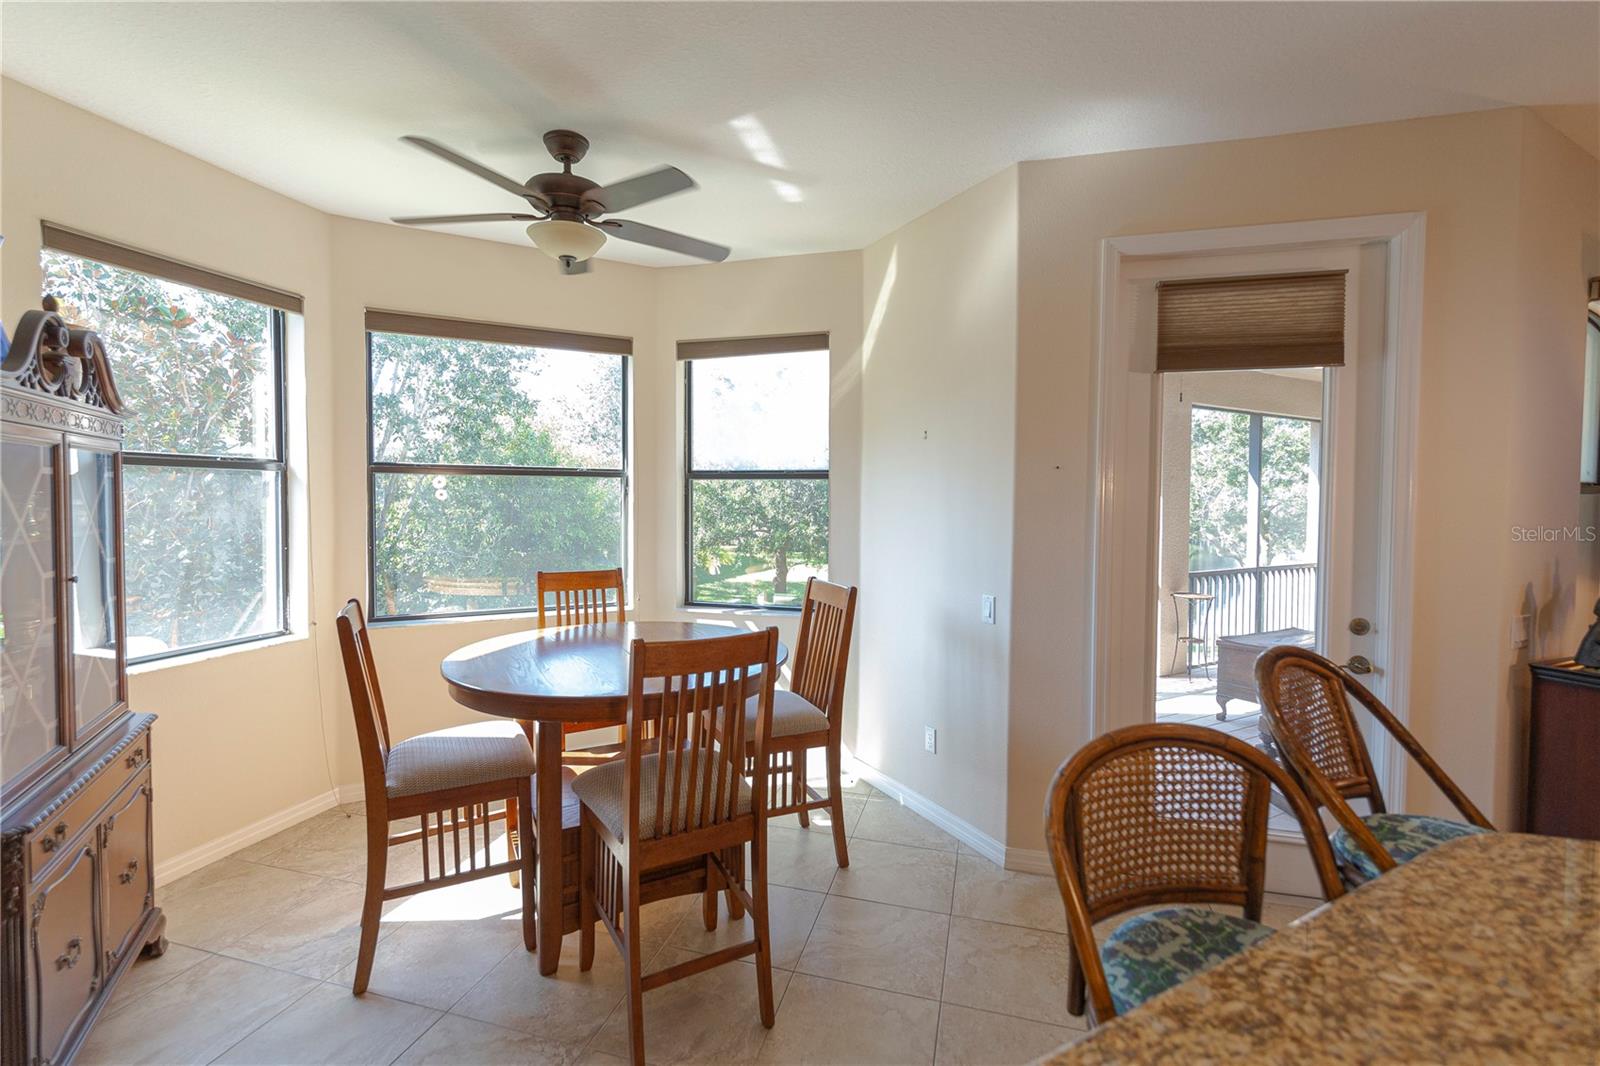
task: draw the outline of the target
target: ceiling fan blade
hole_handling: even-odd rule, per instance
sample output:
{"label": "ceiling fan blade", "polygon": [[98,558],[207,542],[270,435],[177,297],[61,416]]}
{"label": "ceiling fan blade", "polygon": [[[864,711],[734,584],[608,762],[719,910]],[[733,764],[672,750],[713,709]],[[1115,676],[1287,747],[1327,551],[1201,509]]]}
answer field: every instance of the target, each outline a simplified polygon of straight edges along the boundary
{"label": "ceiling fan blade", "polygon": [[600,224],[606,233],[618,238],[659,248],[714,262],[725,261],[732,251],[727,247],[637,222],[619,219],[609,219]]}
{"label": "ceiling fan blade", "polygon": [[656,170],[589,191],[583,197],[584,202],[600,205],[604,213],[613,214],[680,192],[695,188],[696,184],[687,174],[675,167],[665,166]]}
{"label": "ceiling fan blade", "polygon": [[524,213],[481,213],[475,214],[399,217],[391,218],[392,222],[407,225],[432,225],[471,222],[504,221],[532,221],[540,219],[544,216]]}
{"label": "ceiling fan blade", "polygon": [[530,199],[543,208],[548,208],[548,203],[540,194],[515,180],[467,157],[442,144],[427,138],[413,135],[402,136],[401,140],[430,153],[499,186],[507,191],[519,196]]}

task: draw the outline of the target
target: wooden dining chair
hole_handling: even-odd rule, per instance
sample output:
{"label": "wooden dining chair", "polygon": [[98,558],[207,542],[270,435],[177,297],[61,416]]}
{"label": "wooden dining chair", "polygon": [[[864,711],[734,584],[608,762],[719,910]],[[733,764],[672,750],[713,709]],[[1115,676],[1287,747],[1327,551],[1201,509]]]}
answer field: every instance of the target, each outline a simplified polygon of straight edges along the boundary
{"label": "wooden dining chair", "polygon": [[[541,629],[549,625],[571,625],[626,621],[624,576],[621,568],[577,571],[538,571],[536,575],[537,607],[537,625]],[[563,753],[566,735],[604,727],[609,723],[566,723],[563,727]],[[617,723],[617,745],[623,741],[621,725]],[[608,757],[615,752],[598,752],[599,757]]]}
{"label": "wooden dining chair", "polygon": [[[362,604],[352,598],[339,613],[337,626],[362,763],[367,845],[365,892],[353,993],[363,994],[369,982],[385,901],[484,877],[511,873],[521,885],[523,940],[529,952],[536,948],[532,780],[535,758],[526,738],[514,722],[485,722],[436,731],[392,743]],[[385,887],[390,846],[421,841],[422,879],[393,887]],[[490,826],[493,821],[506,822],[507,860],[490,862]],[[390,823],[417,817],[420,828],[390,835]],[[515,836],[523,842],[519,855]]]}
{"label": "wooden dining chair", "polygon": [[[581,774],[572,789],[581,801],[580,860],[580,969],[593,966],[596,920],[603,922],[623,957],[627,973],[628,1026],[633,1064],[644,1064],[643,992],[753,953],[760,1017],[765,1028],[774,1025],[770,938],[767,912],[766,742],[771,730],[778,630],[773,629],[702,641],[633,642],[624,757]],[[724,888],[752,918],[752,939],[643,975],[639,908],[657,899],[701,893],[703,922],[709,931],[717,924],[716,892]],[[754,720],[756,761],[751,781],[745,778],[747,692],[758,684],[759,710]],[[750,884],[744,884],[742,856],[750,845]]]}
{"label": "wooden dining chair", "polygon": [[[837,867],[849,867],[843,801],[842,776],[842,708],[858,588],[841,586],[811,577],[807,583],[789,688],[774,693],[773,726],[768,743],[768,817],[796,814],[801,825],[808,826],[811,810],[830,810]],[[807,784],[807,752],[815,748],[825,748],[829,795],[823,796]],[[746,737],[753,737],[759,697],[748,700]]]}
{"label": "wooden dining chair", "polygon": [[[1099,1025],[1273,934],[1261,923],[1270,793],[1274,786],[1283,792],[1300,823],[1324,897],[1331,901],[1345,891],[1313,804],[1283,769],[1256,748],[1217,730],[1178,724],[1146,724],[1118,729],[1088,744],[1057,770],[1046,803],[1046,833],[1053,866],[1064,902],[1069,934],[1068,1010]],[[1174,905],[1141,913],[1121,923],[1100,947],[1093,925],[1129,911],[1161,904]],[[1242,918],[1209,909],[1207,903],[1242,907]]]}
{"label": "wooden dining chair", "polygon": [[[1397,718],[1372,692],[1332,661],[1309,649],[1282,645],[1265,651],[1254,665],[1264,724],[1282,753],[1286,767],[1317,805],[1326,806],[1340,827],[1332,835],[1332,846],[1347,884],[1361,884],[1443,842],[1467,835],[1494,831],[1494,827]],[[1363,735],[1348,700],[1353,696],[1421,767],[1466,821],[1388,811]],[[1358,816],[1348,801],[1364,798],[1370,813]]]}

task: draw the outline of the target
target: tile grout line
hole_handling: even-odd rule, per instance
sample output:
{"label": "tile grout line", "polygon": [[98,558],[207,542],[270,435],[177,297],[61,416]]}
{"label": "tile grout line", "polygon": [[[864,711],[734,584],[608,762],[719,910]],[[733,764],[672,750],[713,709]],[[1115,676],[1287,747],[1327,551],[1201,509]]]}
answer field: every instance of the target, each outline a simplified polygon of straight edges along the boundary
{"label": "tile grout line", "polygon": [[389,1060],[387,1066],[392,1066],[402,1058],[436,1026],[448,1015],[449,1011],[442,1011],[437,1013],[436,1017],[425,1027],[421,1033],[395,1056]]}
{"label": "tile grout line", "polygon": [[323,982],[313,981],[312,985],[285,1003],[283,1007],[243,1033],[215,1056],[207,1060],[208,1064],[215,1063],[254,1034],[281,1016],[316,989]]}

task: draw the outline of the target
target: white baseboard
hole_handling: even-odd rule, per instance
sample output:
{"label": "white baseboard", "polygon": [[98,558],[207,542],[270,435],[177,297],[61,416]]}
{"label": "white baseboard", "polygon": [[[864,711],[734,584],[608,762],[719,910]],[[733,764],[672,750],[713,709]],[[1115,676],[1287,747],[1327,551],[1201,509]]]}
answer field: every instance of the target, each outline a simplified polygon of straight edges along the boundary
{"label": "white baseboard", "polygon": [[857,760],[852,760],[857,776],[866,780],[875,788],[895,798],[909,808],[990,861],[1007,869],[1020,868],[1011,866],[1010,853],[1016,849],[1007,849],[1003,843],[932,801],[901,784],[879,770]]}
{"label": "white baseboard", "polygon": [[[154,873],[158,887],[238,851],[319,813],[339,805],[344,788],[323,793],[220,837],[157,863]],[[361,786],[355,786],[355,796],[360,799]]]}
{"label": "white baseboard", "polygon": [[1007,848],[1004,865],[1006,869],[1021,872],[1054,876],[1054,869],[1048,852],[1040,849]]}

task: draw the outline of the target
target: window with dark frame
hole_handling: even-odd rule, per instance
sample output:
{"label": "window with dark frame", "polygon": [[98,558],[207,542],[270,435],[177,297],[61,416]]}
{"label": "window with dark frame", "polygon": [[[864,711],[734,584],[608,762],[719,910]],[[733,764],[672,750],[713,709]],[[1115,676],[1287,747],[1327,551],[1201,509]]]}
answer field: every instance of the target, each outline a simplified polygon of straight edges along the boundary
{"label": "window with dark frame", "polygon": [[67,231],[46,223],[41,258],[45,290],[58,298],[64,317],[95,329],[106,343],[118,384],[130,412],[123,455],[126,618],[129,660],[136,663],[281,636],[288,632],[288,513],[285,450],[285,353],[287,314],[302,309],[297,296]]}
{"label": "window with dark frame", "polygon": [[678,357],[683,364],[685,404],[684,571],[687,605],[798,609],[808,576],[828,576],[830,360],[826,333],[731,340],[679,342]]}
{"label": "window with dark frame", "polygon": [[629,340],[382,311],[368,311],[369,611],[375,620],[468,616],[533,610],[537,571],[625,567],[628,477],[627,434]]}

